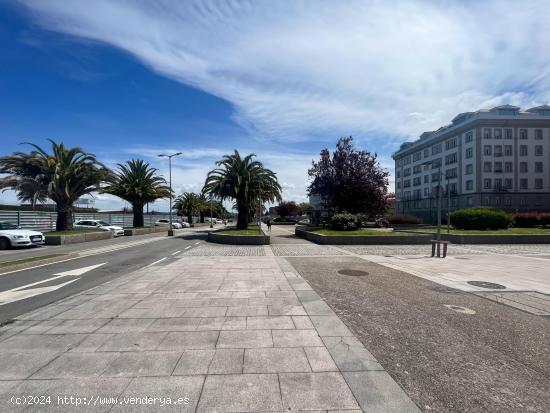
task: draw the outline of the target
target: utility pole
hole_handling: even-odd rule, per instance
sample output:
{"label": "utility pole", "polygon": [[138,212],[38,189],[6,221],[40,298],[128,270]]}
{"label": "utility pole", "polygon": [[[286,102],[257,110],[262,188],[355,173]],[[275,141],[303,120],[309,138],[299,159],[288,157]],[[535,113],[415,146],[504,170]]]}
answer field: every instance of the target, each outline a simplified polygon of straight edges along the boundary
{"label": "utility pole", "polygon": [[174,235],[172,218],[172,192],[171,171],[171,161],[172,157],[177,156],[182,154],[182,152],[178,152],[170,155],[164,154],[160,154],[157,156],[162,157],[168,157],[169,161],[169,188],[170,192],[169,205],[169,227],[168,236],[172,236]]}

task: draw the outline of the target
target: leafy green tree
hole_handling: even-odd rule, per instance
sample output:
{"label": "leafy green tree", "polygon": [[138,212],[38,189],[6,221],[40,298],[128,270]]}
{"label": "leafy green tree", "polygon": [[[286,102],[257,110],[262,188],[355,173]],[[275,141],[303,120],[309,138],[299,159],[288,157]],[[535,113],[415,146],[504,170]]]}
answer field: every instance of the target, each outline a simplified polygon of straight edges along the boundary
{"label": "leafy green tree", "polygon": [[150,166],[150,164],[140,159],[133,159],[123,164],[118,164],[118,170],[112,173],[109,178],[107,185],[102,191],[111,194],[127,201],[132,205],[133,215],[133,227],[144,227],[144,206],[148,203],[153,202],[158,199],[170,197],[170,190],[164,178],[157,174],[158,170]]}
{"label": "leafy green tree", "polygon": [[277,213],[280,217],[285,218],[285,217],[298,215],[300,211],[298,207],[294,201],[281,201],[277,207]]}
{"label": "leafy green tree", "polygon": [[78,198],[100,189],[101,183],[105,181],[110,172],[96,158],[94,154],[84,152],[80,147],[67,148],[63,143],[58,144],[52,140],[48,140],[51,144],[51,154],[35,144],[28,143],[33,149],[30,153],[18,152],[0,158],[0,172],[9,175],[0,179],[0,187],[13,189],[25,197],[21,192],[28,185],[36,189],[38,197],[49,198],[56,204],[57,215],[56,230],[61,231],[72,229],[73,225],[73,205]]}
{"label": "leafy green tree", "polygon": [[309,213],[313,211],[313,209],[309,203],[307,202],[302,202],[297,205],[301,215],[304,215]]}
{"label": "leafy green tree", "polygon": [[319,195],[325,207],[339,212],[364,213],[371,215],[383,213],[387,207],[386,197],[389,173],[381,167],[376,155],[366,151],[358,151],[354,149],[352,137],[341,137],[332,156],[327,148],[321,150],[320,161],[311,163],[313,167],[309,169],[308,173],[312,181],[308,189],[308,195]]}
{"label": "leafy green tree", "polygon": [[252,153],[243,158],[236,149],[233,154],[224,156],[221,160],[215,163],[220,167],[208,173],[204,187],[204,193],[222,200],[230,199],[234,200],[238,212],[237,229],[247,229],[251,213],[260,203],[281,201],[281,188],[274,172],[264,167],[262,163],[252,159],[256,156]]}

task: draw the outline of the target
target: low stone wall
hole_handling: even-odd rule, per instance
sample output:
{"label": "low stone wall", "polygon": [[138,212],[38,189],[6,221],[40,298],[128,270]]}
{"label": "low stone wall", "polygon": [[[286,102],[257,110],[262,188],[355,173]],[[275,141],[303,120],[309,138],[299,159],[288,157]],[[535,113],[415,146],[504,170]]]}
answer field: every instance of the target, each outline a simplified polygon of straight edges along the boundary
{"label": "low stone wall", "polygon": [[430,244],[430,240],[434,237],[423,234],[417,235],[344,235],[340,236],[336,235],[323,235],[311,232],[311,228],[297,227],[295,230],[295,235],[297,236],[319,244],[328,245],[407,245]]}
{"label": "low stone wall", "polygon": [[207,240],[210,242],[222,244],[243,245],[270,245],[270,236],[268,235],[262,230],[263,235],[231,235],[227,233],[223,234],[217,231],[212,231],[208,232],[208,236]]}
{"label": "low stone wall", "polygon": [[96,232],[86,232],[81,234],[61,235],[45,235],[45,245],[62,245],[78,243],[93,241],[110,239],[114,237],[114,234],[110,231],[100,231]]}
{"label": "low stone wall", "polygon": [[272,220],[272,225],[275,226],[295,226],[296,224],[296,222],[273,222]]}
{"label": "low stone wall", "polygon": [[[441,240],[448,241],[454,244],[550,244],[550,235],[543,235],[519,234],[515,235],[511,234],[506,235],[484,234],[466,234],[462,235],[456,234],[447,234],[442,229]],[[431,239],[436,239],[436,234],[434,233],[430,233]],[[402,232],[412,232],[410,231],[399,231]]]}
{"label": "low stone wall", "polygon": [[144,235],[152,233],[166,232],[168,231],[168,227],[158,226],[153,227],[131,228],[124,230],[124,235],[127,236],[131,236]]}

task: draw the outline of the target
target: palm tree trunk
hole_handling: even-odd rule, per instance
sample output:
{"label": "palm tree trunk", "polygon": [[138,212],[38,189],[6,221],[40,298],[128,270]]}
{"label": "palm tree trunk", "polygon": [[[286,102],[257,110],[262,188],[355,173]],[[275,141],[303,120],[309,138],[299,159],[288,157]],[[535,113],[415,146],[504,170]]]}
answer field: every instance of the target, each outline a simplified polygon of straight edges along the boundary
{"label": "palm tree trunk", "polygon": [[206,212],[202,211],[200,213],[200,223],[204,223],[205,221],[205,213]]}
{"label": "palm tree trunk", "polygon": [[56,203],[57,214],[56,223],[56,231],[64,231],[73,229],[73,208],[72,204]]}
{"label": "palm tree trunk", "polygon": [[237,229],[241,230],[245,230],[248,229],[249,218],[248,207],[244,207],[238,208],[238,212]]}
{"label": "palm tree trunk", "polygon": [[190,225],[193,225],[193,216],[192,214],[188,214],[187,217],[188,221]]}
{"label": "palm tree trunk", "polygon": [[143,227],[144,225],[144,206],[139,204],[134,204],[132,205],[133,211],[133,227],[136,228]]}

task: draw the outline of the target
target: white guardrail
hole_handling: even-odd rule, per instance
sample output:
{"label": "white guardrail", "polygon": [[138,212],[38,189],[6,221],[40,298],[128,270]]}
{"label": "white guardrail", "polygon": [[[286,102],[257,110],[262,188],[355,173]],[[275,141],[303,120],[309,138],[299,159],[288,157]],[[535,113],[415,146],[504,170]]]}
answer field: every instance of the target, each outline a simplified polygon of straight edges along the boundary
{"label": "white guardrail", "polygon": [[[23,228],[29,229],[54,231],[56,227],[56,222],[57,212],[29,211],[22,211],[0,210],[0,221],[8,222],[19,225]],[[130,213],[91,213],[79,212],[74,214],[74,221],[83,220],[101,220],[107,222],[112,225],[116,225],[124,227],[131,227],[133,223],[133,215]],[[144,214],[144,226],[153,226],[155,221],[162,219],[169,219],[169,214]],[[173,219],[178,219],[179,217],[173,216]]]}

